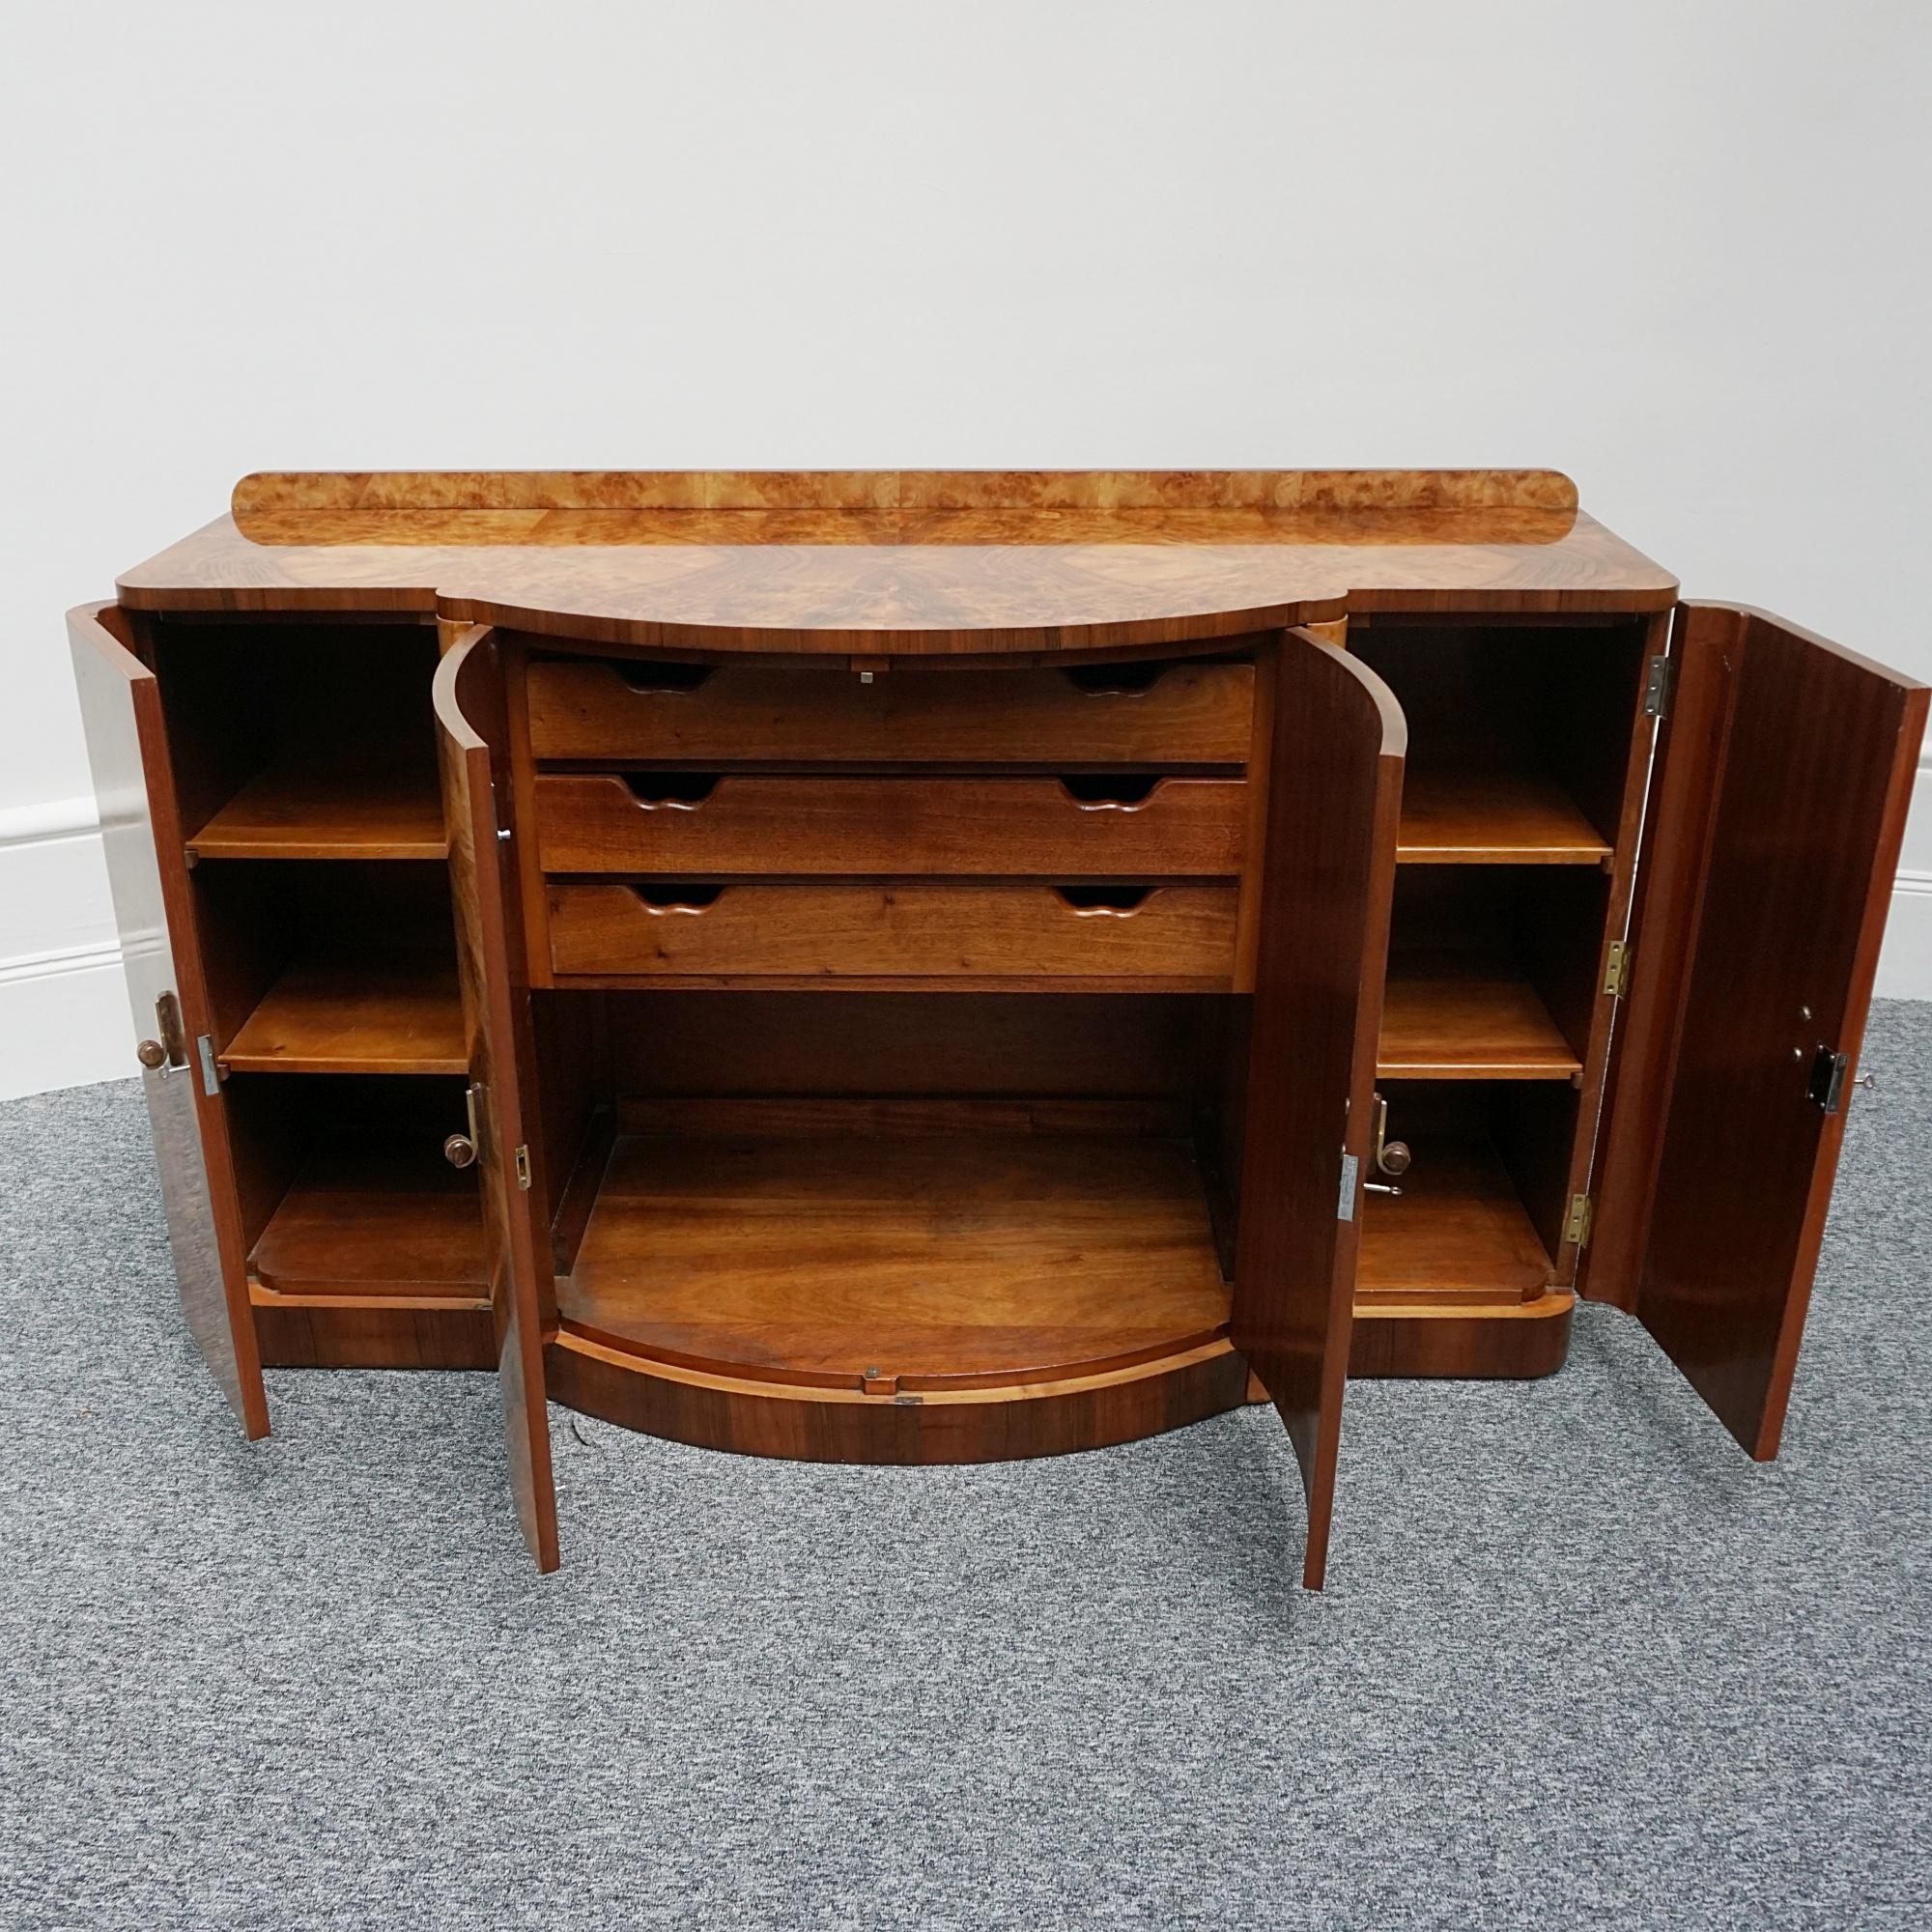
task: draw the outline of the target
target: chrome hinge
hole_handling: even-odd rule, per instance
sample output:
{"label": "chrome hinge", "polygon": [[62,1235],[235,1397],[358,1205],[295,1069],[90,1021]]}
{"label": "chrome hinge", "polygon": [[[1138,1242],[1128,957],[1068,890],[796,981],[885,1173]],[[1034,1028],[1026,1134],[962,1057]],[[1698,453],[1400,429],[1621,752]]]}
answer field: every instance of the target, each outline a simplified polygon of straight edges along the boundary
{"label": "chrome hinge", "polygon": [[1613,997],[1622,997],[1625,991],[1629,963],[1629,949],[1626,940],[1612,941],[1608,950],[1603,992]]}
{"label": "chrome hinge", "polygon": [[1654,654],[1649,658],[1646,669],[1643,707],[1644,715],[1653,718],[1662,718],[1669,713],[1675,661],[1662,654]]}
{"label": "chrome hinge", "polygon": [[220,1075],[211,1035],[204,1034],[197,1037],[196,1043],[202,1073],[205,1094],[211,1096],[217,1094],[220,1089]]}
{"label": "chrome hinge", "polygon": [[1341,1173],[1337,1215],[1338,1221],[1350,1222],[1354,1220],[1359,1166],[1358,1157],[1345,1151],[1341,1158]]}
{"label": "chrome hinge", "polygon": [[1586,1245],[1590,1236],[1593,1215],[1593,1204],[1586,1194],[1577,1194],[1572,1197],[1565,1232],[1566,1241],[1579,1247]]}
{"label": "chrome hinge", "polygon": [[514,1152],[514,1168],[518,1185],[522,1190],[528,1190],[532,1185],[529,1151],[526,1143],[517,1147]]}

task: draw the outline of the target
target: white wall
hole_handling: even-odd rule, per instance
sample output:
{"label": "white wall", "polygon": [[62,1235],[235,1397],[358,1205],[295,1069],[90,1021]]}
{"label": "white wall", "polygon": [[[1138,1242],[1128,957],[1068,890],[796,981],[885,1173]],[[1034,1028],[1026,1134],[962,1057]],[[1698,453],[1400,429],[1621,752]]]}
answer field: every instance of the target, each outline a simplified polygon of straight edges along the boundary
{"label": "white wall", "polygon": [[[1924,346],[1932,12],[1915,0],[879,0],[528,6],[66,4],[13,12],[0,74],[6,492],[0,644],[0,1091],[118,1073],[128,1055],[96,851],[66,804],[88,790],[59,612],[223,507],[234,478],[251,468],[1523,465],[1566,469],[1594,511],[1703,594],[1750,600],[1931,676],[1917,556],[1932,517]],[[1884,983],[1932,997],[1932,808],[1921,810]]]}

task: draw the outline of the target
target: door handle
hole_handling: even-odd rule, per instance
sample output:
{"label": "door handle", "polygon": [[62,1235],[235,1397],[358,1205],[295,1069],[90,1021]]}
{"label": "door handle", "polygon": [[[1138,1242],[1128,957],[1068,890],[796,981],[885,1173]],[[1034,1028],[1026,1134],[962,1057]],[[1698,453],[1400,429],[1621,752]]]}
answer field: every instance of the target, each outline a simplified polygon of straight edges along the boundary
{"label": "door handle", "polygon": [[156,1037],[140,1039],[136,1048],[137,1061],[145,1068],[167,1074],[187,1065],[185,1034],[177,994],[169,990],[160,993],[156,1002]]}

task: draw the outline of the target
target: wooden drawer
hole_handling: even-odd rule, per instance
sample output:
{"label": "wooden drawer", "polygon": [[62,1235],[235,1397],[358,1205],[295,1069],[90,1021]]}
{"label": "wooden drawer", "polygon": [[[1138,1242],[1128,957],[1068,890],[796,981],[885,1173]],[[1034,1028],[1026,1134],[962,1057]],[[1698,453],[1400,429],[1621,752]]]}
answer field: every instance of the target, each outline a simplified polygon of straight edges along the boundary
{"label": "wooden drawer", "polygon": [[1236,890],[1234,886],[1169,886],[1109,895],[1124,904],[1081,903],[1082,894],[1042,884],[730,885],[678,899],[676,888],[636,888],[623,884],[552,885],[548,890],[552,959],[557,975],[1076,978],[1187,979],[1227,984],[1234,963]]}
{"label": "wooden drawer", "polygon": [[700,670],[702,681],[688,689],[651,688],[648,679],[681,669],[610,659],[533,663],[526,676],[531,751],[538,759],[715,765],[732,762],[839,763],[952,762],[1036,764],[1065,770],[1097,763],[1179,766],[1244,763],[1249,754],[1254,671],[1247,664],[1175,664],[1151,669],[1130,665],[1065,670],[889,670],[864,685],[851,672],[723,667]]}
{"label": "wooden drawer", "polygon": [[1244,781],[1230,779],[1161,779],[1135,801],[1086,798],[1058,779],[787,777],[734,775],[718,778],[701,798],[661,795],[678,781],[656,775],[630,780],[611,774],[546,774],[535,784],[539,864],[551,873],[624,872],[692,875],[907,875],[960,873],[1056,877],[1235,875],[1240,867],[1246,812]]}

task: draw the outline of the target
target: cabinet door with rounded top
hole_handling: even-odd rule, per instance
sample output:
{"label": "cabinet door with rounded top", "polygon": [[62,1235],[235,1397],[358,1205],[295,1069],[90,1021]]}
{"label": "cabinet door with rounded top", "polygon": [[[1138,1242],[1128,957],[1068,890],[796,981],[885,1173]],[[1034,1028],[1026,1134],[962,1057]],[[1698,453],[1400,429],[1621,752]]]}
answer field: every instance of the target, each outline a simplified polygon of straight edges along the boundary
{"label": "cabinet door with rounded top", "polygon": [[1406,729],[1398,702],[1374,672],[1340,649],[1290,631],[1278,646],[1259,947],[1253,1000],[1232,1333],[1286,1426],[1301,1473],[1308,1511],[1303,1584],[1319,1589],[1323,1581],[1350,1338],[1362,1206],[1372,1150],[1378,1040],[1393,892]]}
{"label": "cabinet door with rounded top", "polygon": [[542,1298],[549,1286],[547,1243],[539,1239],[532,1208],[531,1167],[525,1114],[529,1023],[520,911],[497,804],[497,765],[504,759],[503,695],[494,638],[485,628],[449,626],[433,689],[442,778],[469,1079],[471,1131],[444,1149],[449,1158],[478,1167],[481,1178],[489,1289],[511,1482],[525,1538],[541,1571],[554,1570],[559,1558],[541,1334]]}

